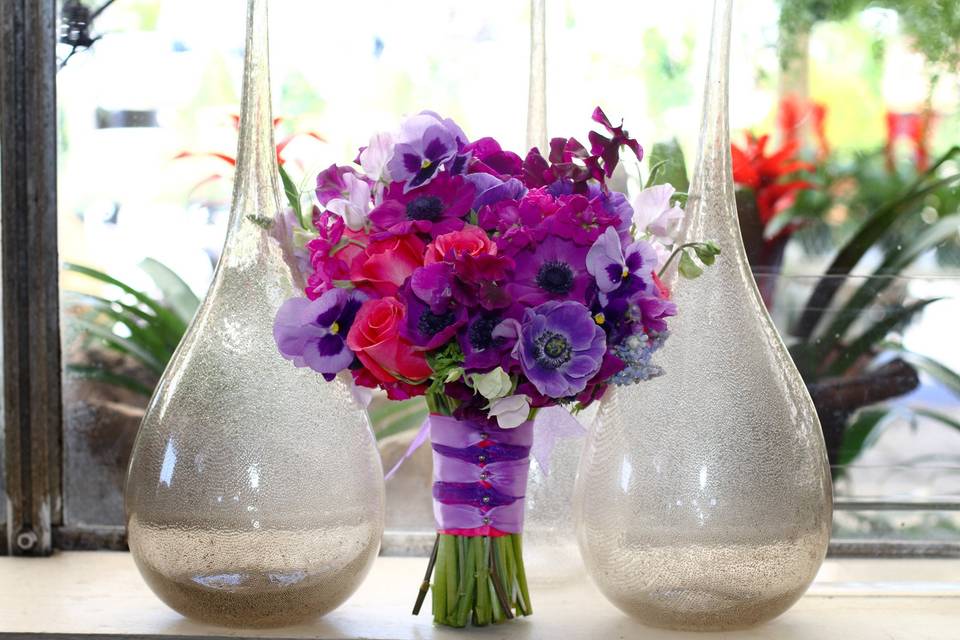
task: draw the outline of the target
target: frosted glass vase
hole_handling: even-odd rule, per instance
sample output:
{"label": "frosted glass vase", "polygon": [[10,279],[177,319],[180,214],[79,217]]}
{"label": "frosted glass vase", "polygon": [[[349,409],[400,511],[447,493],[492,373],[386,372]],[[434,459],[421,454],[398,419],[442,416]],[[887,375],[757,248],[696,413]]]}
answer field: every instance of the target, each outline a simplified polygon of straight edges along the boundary
{"label": "frosted glass vase", "polygon": [[223,253],[207,296],[163,376],[148,407],[133,450],[125,496],[130,550],[147,584],[170,607],[191,618],[231,626],[281,626],[314,617],[336,608],[359,586],[377,554],[384,525],[384,483],[378,453],[364,412],[353,405],[348,388],[339,382],[332,384],[308,369],[296,369],[278,354],[272,334],[273,319],[279,304],[296,293],[291,272],[271,232],[282,220],[278,196],[268,65],[266,0],[249,0],[240,138],[231,219]]}
{"label": "frosted glass vase", "polygon": [[674,293],[680,314],[671,321],[671,337],[657,357],[667,375],[635,386],[614,389],[604,400],[585,446],[573,502],[579,543],[588,572],[607,598],[624,611],[651,626],[699,630],[745,628],[777,616],[791,606],[809,586],[825,556],[831,527],[831,482],[819,422],[808,392],[762,303],[745,256],[736,216],[729,147],[727,93],[731,0],[716,0],[700,144],[681,242],[715,240],[723,254],[698,280],[677,282]]}

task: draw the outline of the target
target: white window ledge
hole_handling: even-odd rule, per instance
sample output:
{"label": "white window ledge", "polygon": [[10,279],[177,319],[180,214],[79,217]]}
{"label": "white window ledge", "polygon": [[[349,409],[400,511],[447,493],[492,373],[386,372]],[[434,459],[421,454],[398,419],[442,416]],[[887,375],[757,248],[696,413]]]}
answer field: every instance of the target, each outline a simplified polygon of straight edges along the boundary
{"label": "white window ledge", "polygon": [[360,590],[343,607],[310,624],[265,631],[227,629],[190,622],[163,605],[144,585],[128,553],[108,552],[70,552],[47,559],[0,558],[0,639],[6,634],[93,638],[162,636],[316,638],[335,640],[360,638],[428,640],[432,638],[458,639],[483,638],[589,640],[614,638],[727,640],[732,639],[819,640],[838,638],[845,640],[915,640],[960,638],[960,560],[877,559],[833,559],[826,562],[810,591],[789,611],[772,622],[749,631],[708,634],[666,632],[643,627],[610,605],[591,584],[537,591],[533,594],[535,613],[532,617],[481,630],[450,630],[433,627],[429,611],[429,600],[418,618],[409,613],[427,559],[380,557]]}

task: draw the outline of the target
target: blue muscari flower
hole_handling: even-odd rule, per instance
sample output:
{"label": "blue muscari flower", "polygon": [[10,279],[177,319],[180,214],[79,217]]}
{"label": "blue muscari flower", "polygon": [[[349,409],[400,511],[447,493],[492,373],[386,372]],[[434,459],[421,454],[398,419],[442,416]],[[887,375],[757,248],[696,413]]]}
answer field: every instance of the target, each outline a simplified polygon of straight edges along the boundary
{"label": "blue muscari flower", "polygon": [[625,363],[625,368],[611,378],[611,383],[622,386],[648,380],[665,374],[663,368],[650,362],[652,354],[662,346],[669,334],[665,332],[646,334],[641,333],[632,335],[613,348],[613,353]]}

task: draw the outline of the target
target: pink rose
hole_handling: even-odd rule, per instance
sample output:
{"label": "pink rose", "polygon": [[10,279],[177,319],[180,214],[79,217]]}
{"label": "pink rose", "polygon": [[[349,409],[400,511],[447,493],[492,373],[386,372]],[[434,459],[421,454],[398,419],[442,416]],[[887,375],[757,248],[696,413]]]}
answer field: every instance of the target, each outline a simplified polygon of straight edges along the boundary
{"label": "pink rose", "polygon": [[350,279],[359,289],[377,296],[393,296],[415,269],[423,265],[424,243],[416,235],[408,234],[370,242],[364,251],[353,257],[350,269]]}
{"label": "pink rose", "polygon": [[462,230],[447,233],[439,235],[427,246],[423,264],[431,264],[444,261],[451,253],[455,256],[460,255],[469,255],[475,257],[482,255],[497,255],[497,246],[480,227],[466,224]]}
{"label": "pink rose", "polygon": [[389,385],[400,379],[406,381],[419,382],[431,375],[432,371],[427,362],[423,352],[414,350],[413,345],[400,336],[399,328],[404,320],[406,311],[400,301],[392,297],[366,300],[358,311],[346,339],[346,344],[357,356],[366,369],[380,382]]}

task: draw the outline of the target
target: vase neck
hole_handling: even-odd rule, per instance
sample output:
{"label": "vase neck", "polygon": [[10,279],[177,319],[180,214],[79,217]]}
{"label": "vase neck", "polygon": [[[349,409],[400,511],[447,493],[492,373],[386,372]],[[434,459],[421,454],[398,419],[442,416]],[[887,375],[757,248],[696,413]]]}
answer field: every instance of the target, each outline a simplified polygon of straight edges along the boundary
{"label": "vase neck", "polygon": [[281,212],[277,177],[278,173],[271,102],[268,32],[268,0],[248,0],[243,81],[238,146],[230,220],[222,258],[225,266],[239,266],[256,258],[260,245]]}
{"label": "vase neck", "polygon": [[732,0],[714,0],[707,72],[699,138],[698,153],[689,190],[686,221],[680,235],[681,241],[694,241],[713,240],[719,243],[725,251],[729,247],[742,244],[734,206],[725,206],[735,201],[732,176],[728,111],[728,90]]}

